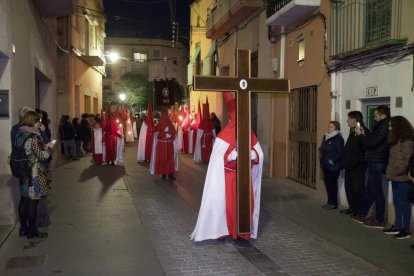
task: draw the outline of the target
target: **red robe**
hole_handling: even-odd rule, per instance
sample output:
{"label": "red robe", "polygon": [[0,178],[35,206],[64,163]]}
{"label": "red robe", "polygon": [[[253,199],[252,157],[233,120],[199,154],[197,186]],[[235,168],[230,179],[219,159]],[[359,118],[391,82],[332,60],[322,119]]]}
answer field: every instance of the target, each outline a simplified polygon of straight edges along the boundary
{"label": "red robe", "polygon": [[118,127],[116,122],[114,118],[110,117],[112,118],[108,118],[105,128],[104,138],[105,146],[105,156],[106,162],[115,161],[116,159],[116,155],[117,137],[121,137],[121,136],[118,131]]}
{"label": "red robe", "polygon": [[209,161],[213,146],[214,136],[213,132],[214,126],[209,114],[209,111],[208,100],[207,103],[203,105],[203,118],[198,128],[203,130],[203,134],[200,141],[201,145],[201,160],[206,163],[210,162]]}
{"label": "red robe", "polygon": [[[226,206],[226,215],[227,223],[229,234],[233,239],[237,239],[239,237],[246,239],[250,239],[250,234],[237,234],[237,195],[236,191],[237,181],[237,160],[227,161],[230,154],[236,147],[236,141],[232,139],[228,139],[229,135],[235,137],[235,126],[231,126],[227,129],[223,129],[224,133],[220,132],[218,136],[221,139],[229,143],[230,144],[224,156],[225,172],[225,184]],[[251,144],[256,145],[258,141],[254,133],[252,131],[251,136]],[[251,189],[251,206],[254,206],[254,197]],[[254,164],[258,164],[258,157],[256,160],[252,160],[252,168]],[[251,215],[253,215],[253,207],[251,210]],[[252,145],[251,150],[255,150]],[[234,134],[229,134],[230,132],[234,132]],[[256,156],[259,156],[257,152],[256,151]]]}
{"label": "red robe", "polygon": [[[157,131],[158,131],[156,151],[155,158],[154,175],[162,175],[173,174],[175,170],[174,153],[174,141],[176,134],[174,126],[171,121],[167,116],[164,112],[161,120],[157,126]],[[166,138],[168,133],[171,137]],[[168,130],[166,131],[167,126]]]}
{"label": "red robe", "polygon": [[183,134],[183,146],[182,150],[184,153],[188,153],[189,151],[189,135],[190,121],[189,112],[189,108],[187,108],[187,111],[184,119],[182,124]]}

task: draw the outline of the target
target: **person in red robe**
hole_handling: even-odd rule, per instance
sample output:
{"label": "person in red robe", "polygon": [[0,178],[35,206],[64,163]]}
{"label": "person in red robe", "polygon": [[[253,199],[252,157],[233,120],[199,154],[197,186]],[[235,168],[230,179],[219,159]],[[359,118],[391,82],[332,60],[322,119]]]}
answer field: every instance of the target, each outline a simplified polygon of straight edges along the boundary
{"label": "person in red robe", "polygon": [[148,105],[147,115],[144,121],[147,127],[146,137],[145,144],[145,161],[149,162],[151,158],[151,154],[154,136],[154,132],[156,131],[154,124],[153,110],[150,102]]}
{"label": "person in red robe", "polygon": [[106,124],[104,132],[105,154],[105,161],[110,165],[115,165],[114,161],[116,160],[117,137],[121,138],[122,137],[119,131],[117,123],[114,117],[112,117],[110,113],[107,118]]}
{"label": "person in red robe", "polygon": [[238,234],[236,221],[237,211],[236,203],[237,195],[236,191],[237,159],[238,154],[236,148],[237,139],[236,136],[236,105],[232,93],[224,93],[230,120],[228,124],[219,134],[216,139],[208,168],[204,185],[202,200],[196,225],[194,230],[190,237],[193,240],[197,242],[209,239],[222,239],[228,236],[234,239],[241,238],[247,240],[251,238],[256,239],[258,232],[258,227],[260,208],[260,201],[263,158],[264,156],[257,138],[255,134],[251,130],[251,146],[250,155],[252,168],[251,175],[251,230],[250,234]]}
{"label": "person in red robe", "polygon": [[212,152],[213,142],[215,138],[214,125],[210,117],[208,98],[207,97],[206,104],[203,104],[203,118],[198,128],[198,132],[202,131],[202,135],[200,140],[201,148],[201,158],[202,162],[207,163],[209,162],[211,153]]}
{"label": "person in red robe", "polygon": [[197,114],[196,112],[195,118],[192,125],[193,135],[193,146],[192,151],[194,154],[195,150],[196,143],[197,137],[197,131],[200,124],[202,118],[201,115],[201,106],[200,101],[198,101]]}
{"label": "person in red robe", "polygon": [[176,136],[176,131],[172,122],[168,117],[167,110],[163,106],[161,119],[157,125],[157,130],[158,132],[156,150],[155,154],[154,175],[162,175],[162,179],[166,179],[167,175],[170,180],[176,180],[174,175],[175,169],[174,140]]}
{"label": "person in red robe", "polygon": [[188,105],[185,112],[185,116],[182,123],[183,137],[183,145],[182,150],[184,153],[188,153],[189,151],[189,138],[190,120],[190,113]]}

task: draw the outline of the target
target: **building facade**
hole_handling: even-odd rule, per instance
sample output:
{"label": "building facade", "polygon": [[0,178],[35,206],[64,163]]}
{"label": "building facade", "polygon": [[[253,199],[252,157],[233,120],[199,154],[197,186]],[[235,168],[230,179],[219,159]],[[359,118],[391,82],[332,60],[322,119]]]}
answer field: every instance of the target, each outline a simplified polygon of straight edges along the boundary
{"label": "building facade", "polygon": [[[330,1],[326,0],[298,1],[272,0],[267,2],[267,23],[269,27],[269,36],[274,44],[272,57],[276,71],[276,75],[281,78],[288,78],[291,82],[291,92],[288,102],[279,103],[280,107],[276,106],[276,110],[283,110],[283,120],[286,127],[283,139],[277,137],[274,153],[276,157],[275,169],[277,176],[285,176],[312,188],[322,195],[325,190],[319,165],[317,148],[319,147],[331,116],[330,78],[328,72],[329,51]],[[276,159],[281,155],[286,161]],[[275,129],[279,123],[275,122]]]}
{"label": "building facade", "polygon": [[58,92],[58,115],[68,114],[72,117],[80,117],[82,113],[100,113],[102,106],[102,77],[105,73],[104,40],[106,36],[105,31],[105,20],[102,0],[78,0],[76,3],[76,12],[69,17],[63,17],[58,19],[57,30],[59,34],[59,44],[64,47],[58,50],[58,75],[59,79]]}
{"label": "building facade", "polygon": [[135,38],[126,38],[108,37],[105,41],[105,51],[107,56],[112,53],[116,53],[119,57],[118,61],[110,62],[107,58],[108,62],[106,68],[107,74],[103,82],[103,87],[104,93],[117,93],[121,90],[120,83],[121,76],[127,73],[136,73],[144,76],[150,81],[157,79],[176,79],[180,86],[185,90],[187,65],[188,59],[188,51],[180,42],[173,48],[170,40]]}
{"label": "building facade", "polygon": [[222,121],[226,114],[223,114],[223,97],[221,93],[214,93],[203,91],[193,91],[193,79],[194,75],[214,76],[217,74],[217,40],[208,38],[206,36],[206,28],[208,16],[216,1],[212,0],[200,0],[194,1],[191,5],[190,14],[190,47],[189,51],[190,59],[188,65],[187,89],[189,92],[190,98],[189,102],[190,110],[194,115],[197,111],[197,107],[199,100],[201,104],[206,102],[206,98],[208,97],[210,113],[215,112],[219,119]]}

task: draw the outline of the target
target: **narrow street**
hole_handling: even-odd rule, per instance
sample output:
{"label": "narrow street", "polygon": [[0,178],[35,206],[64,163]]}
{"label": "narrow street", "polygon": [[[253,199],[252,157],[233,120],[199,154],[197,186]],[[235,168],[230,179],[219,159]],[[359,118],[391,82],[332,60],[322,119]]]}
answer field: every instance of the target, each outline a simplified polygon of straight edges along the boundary
{"label": "narrow street", "polygon": [[52,223],[47,229],[49,238],[28,240],[18,237],[18,224],[0,249],[0,275],[247,275],[414,275],[414,256],[409,247],[413,239],[400,241],[385,235],[380,230],[365,228],[337,211],[325,212],[320,207],[322,202],[314,196],[311,190],[294,182],[278,179],[264,179],[263,183],[259,238],[248,245],[230,241],[208,241],[196,244],[188,238],[195,224],[203,187],[204,176],[208,165],[193,163],[189,156],[181,155],[180,170],[174,183],[149,174],[147,164],[136,164],[136,143],[125,146],[125,166],[90,166],[90,155],[76,162],[64,163],[52,173],[52,189],[47,200]]}

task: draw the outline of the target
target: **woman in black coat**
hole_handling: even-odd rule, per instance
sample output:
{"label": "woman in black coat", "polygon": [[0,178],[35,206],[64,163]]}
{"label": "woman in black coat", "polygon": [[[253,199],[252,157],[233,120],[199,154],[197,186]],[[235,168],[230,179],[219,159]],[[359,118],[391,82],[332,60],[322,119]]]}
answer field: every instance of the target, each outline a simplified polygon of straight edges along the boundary
{"label": "woman in black coat", "polygon": [[328,132],[324,136],[321,144],[320,151],[320,165],[323,171],[324,175],[324,180],[328,199],[326,204],[321,207],[326,210],[337,209],[338,186],[337,182],[341,171],[343,167],[344,140],[340,132],[340,126],[339,122],[335,121],[330,121],[328,125]]}

